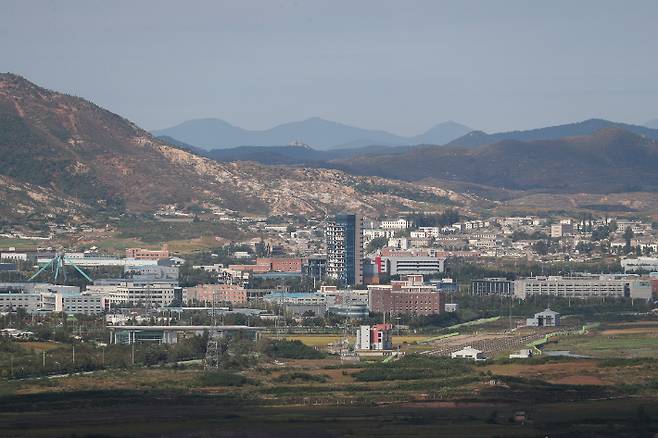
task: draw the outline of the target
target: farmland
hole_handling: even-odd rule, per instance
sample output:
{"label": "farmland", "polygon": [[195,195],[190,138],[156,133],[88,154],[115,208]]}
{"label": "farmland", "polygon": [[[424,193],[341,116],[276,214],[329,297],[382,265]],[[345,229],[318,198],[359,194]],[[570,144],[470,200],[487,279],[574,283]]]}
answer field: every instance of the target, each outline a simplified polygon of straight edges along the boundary
{"label": "farmland", "polygon": [[[264,358],[256,364],[206,373],[196,363],[132,367],[128,365],[49,378],[6,379],[0,385],[0,436],[87,436],[102,432],[102,436],[127,436],[117,419],[132,422],[131,436],[235,436],[223,430],[240,428],[246,436],[279,436],[285,430],[302,435],[335,436],[400,436],[413,424],[415,436],[459,435],[537,436],[550,430],[553,436],[641,436],[649,431],[658,431],[658,368],[652,347],[658,325],[652,320],[627,323],[605,323],[578,334],[550,338],[545,351],[566,350],[594,356],[586,359],[541,356],[513,362],[502,353],[485,363],[467,363],[442,357],[413,354],[420,348],[435,348],[436,343],[454,345],[508,336],[494,324],[482,324],[477,332],[460,334],[418,344],[428,338],[415,335],[394,336],[394,341],[407,356],[387,364],[380,361],[342,362],[338,356],[322,355],[312,358]],[[324,350],[327,344],[341,338],[337,335],[290,335],[286,339]],[[50,342],[23,343],[22,347],[35,352],[55,350]],[[82,420],[72,413],[75,406],[86,406]],[[38,428],[24,430],[24,424],[39,424]],[[522,412],[524,420],[514,419]]]}

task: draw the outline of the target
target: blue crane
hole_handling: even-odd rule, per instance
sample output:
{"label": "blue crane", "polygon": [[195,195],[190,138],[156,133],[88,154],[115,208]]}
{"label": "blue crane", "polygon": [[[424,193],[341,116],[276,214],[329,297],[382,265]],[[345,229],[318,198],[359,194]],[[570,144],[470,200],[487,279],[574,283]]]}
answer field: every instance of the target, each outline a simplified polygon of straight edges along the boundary
{"label": "blue crane", "polygon": [[72,261],[66,257],[64,253],[59,253],[35,273],[28,281],[32,281],[40,275],[43,272],[50,268],[54,281],[56,282],[60,276],[60,272],[62,274],[64,282],[66,281],[66,265],[71,266],[85,278],[88,282],[93,282],[92,278]]}

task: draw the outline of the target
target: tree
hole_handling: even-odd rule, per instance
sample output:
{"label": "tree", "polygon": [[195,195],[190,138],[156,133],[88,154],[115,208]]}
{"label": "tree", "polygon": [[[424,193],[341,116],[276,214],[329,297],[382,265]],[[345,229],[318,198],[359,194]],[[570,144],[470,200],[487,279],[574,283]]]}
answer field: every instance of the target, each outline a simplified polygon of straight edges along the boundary
{"label": "tree", "polygon": [[366,253],[370,254],[383,247],[387,245],[388,243],[388,239],[384,237],[378,237],[371,240],[366,247]]}
{"label": "tree", "polygon": [[540,240],[538,241],[532,245],[532,248],[537,254],[541,255],[547,255],[550,247],[549,244],[545,241],[544,240]]}
{"label": "tree", "polygon": [[627,227],[625,230],[623,235],[626,241],[625,248],[625,253],[627,254],[631,252],[632,250],[631,244],[631,240],[634,236],[634,234],[631,228],[632,227]]}
{"label": "tree", "polygon": [[592,232],[591,240],[593,241],[597,241],[601,240],[606,239],[609,237],[610,230],[608,225],[603,225],[605,226],[600,226],[594,229]]}

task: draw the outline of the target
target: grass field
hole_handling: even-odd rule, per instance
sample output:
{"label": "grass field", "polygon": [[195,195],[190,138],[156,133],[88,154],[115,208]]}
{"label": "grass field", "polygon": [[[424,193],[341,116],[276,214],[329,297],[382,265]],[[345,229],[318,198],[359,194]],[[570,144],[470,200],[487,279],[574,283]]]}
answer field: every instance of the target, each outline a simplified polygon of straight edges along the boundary
{"label": "grass field", "polygon": [[560,336],[556,342],[551,342],[545,345],[545,351],[558,350],[568,350],[573,353],[600,358],[658,358],[658,325],[647,324],[638,326],[637,324],[614,324],[616,325],[601,328],[580,336]]}
{"label": "grass field", "polygon": [[18,250],[35,250],[39,247],[52,246],[53,242],[49,240],[45,241],[39,240],[15,239],[11,238],[0,238],[0,248],[5,248],[14,247]]}
{"label": "grass field", "polygon": [[[152,249],[159,249],[161,245],[157,243],[145,243],[138,239],[134,238],[124,238],[116,237],[106,238],[101,240],[90,242],[99,248],[107,252],[114,254],[123,255],[126,248],[137,247]],[[163,242],[168,244],[170,251],[177,253],[184,254],[196,251],[214,248],[221,244],[213,236],[205,236],[197,238],[175,240],[170,240]]]}

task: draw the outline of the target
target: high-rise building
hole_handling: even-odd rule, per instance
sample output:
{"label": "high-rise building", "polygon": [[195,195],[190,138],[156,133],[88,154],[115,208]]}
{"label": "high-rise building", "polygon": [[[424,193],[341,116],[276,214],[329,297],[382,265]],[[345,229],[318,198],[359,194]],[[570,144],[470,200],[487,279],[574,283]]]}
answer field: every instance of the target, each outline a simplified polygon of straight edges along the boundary
{"label": "high-rise building", "polygon": [[342,285],[355,285],[363,283],[363,257],[362,234],[362,217],[357,214],[338,214],[333,222],[328,223],[326,231],[327,255],[326,271],[328,276],[339,280]]}

